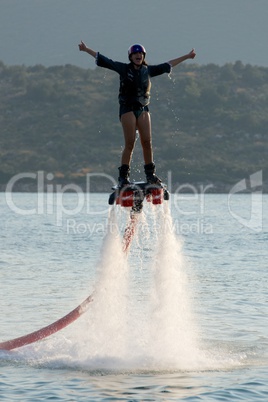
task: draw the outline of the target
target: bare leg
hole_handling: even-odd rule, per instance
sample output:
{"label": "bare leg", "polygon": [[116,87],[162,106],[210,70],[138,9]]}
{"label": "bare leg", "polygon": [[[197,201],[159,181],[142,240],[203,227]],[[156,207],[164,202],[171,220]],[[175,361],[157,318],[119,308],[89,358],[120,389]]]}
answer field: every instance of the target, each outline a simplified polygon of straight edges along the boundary
{"label": "bare leg", "polygon": [[137,127],[140,135],[140,139],[143,151],[144,160],[145,164],[148,164],[153,162],[152,140],[151,129],[151,120],[149,112],[144,111],[139,117],[137,120]]}
{"label": "bare leg", "polygon": [[144,166],[147,182],[153,184],[157,184],[161,183],[161,179],[156,176],[155,171],[155,165],[153,161],[152,141],[151,128],[151,121],[149,112],[144,111],[140,116],[137,121],[137,127],[140,134],[141,146],[142,144],[145,165]]}
{"label": "bare leg", "polygon": [[121,163],[126,165],[130,165],[131,160],[135,144],[136,138],[136,125],[137,123],[135,115],[131,112],[126,112],[128,113],[124,113],[121,117],[121,122],[123,130],[125,142],[124,151],[123,149]]}

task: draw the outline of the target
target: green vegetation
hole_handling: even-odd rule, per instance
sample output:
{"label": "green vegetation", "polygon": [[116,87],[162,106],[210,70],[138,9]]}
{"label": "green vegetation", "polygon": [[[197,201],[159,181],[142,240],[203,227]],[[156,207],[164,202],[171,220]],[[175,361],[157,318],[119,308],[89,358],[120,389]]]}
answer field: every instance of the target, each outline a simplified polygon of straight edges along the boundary
{"label": "green vegetation", "polygon": [[[203,66],[185,63],[174,69],[171,75],[152,78],[152,99],[150,109],[152,116],[154,155],[159,175],[166,181],[168,171],[172,172],[173,185],[185,183],[213,183],[220,191],[262,168],[266,174],[268,165],[268,68],[246,65],[238,62],[221,66],[211,64]],[[100,68],[94,70],[78,68],[72,65],[58,66],[46,68],[40,64],[33,67],[17,66],[6,66],[0,62],[0,182],[5,183],[16,173],[43,171],[53,173],[56,179],[65,183],[82,181],[85,175],[90,172],[110,174],[116,178],[123,141],[121,126],[119,122],[117,97],[119,82],[117,74]],[[132,177],[138,180],[143,178],[142,168],[143,162],[140,146],[137,142],[132,168]]]}

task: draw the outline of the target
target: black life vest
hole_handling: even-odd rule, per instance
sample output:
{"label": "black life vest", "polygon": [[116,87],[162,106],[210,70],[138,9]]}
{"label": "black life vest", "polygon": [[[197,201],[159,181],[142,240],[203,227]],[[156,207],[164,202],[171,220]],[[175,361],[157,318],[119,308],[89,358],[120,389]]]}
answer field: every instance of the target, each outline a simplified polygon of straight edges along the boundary
{"label": "black life vest", "polygon": [[132,63],[126,64],[126,69],[125,74],[120,76],[119,101],[120,104],[132,105],[133,106],[137,105],[144,106],[148,105],[150,101],[150,92],[151,84],[148,71],[148,67],[146,65],[142,65],[139,69],[135,69]]}

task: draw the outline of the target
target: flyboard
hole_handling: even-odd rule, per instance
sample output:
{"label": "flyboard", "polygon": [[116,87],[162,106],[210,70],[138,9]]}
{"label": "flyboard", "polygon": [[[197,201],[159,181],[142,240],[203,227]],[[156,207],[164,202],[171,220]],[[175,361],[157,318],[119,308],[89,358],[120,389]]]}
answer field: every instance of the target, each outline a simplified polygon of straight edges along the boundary
{"label": "flyboard", "polygon": [[138,214],[142,211],[144,199],[145,201],[150,202],[154,205],[162,204],[164,200],[169,200],[169,193],[166,185],[161,182],[154,184],[149,183],[141,181],[142,182],[135,182],[128,184],[121,188],[117,186],[112,187],[113,191],[109,197],[109,205],[117,204],[123,207],[130,208],[130,219],[124,233],[123,240],[123,251],[127,253],[135,233],[135,229],[137,222],[137,218]]}
{"label": "flyboard", "polygon": [[161,182],[159,183],[153,184],[146,182],[141,181],[139,182],[134,182],[126,185],[121,188],[117,186],[112,187],[113,191],[109,198],[109,205],[113,205],[115,203],[120,205],[123,207],[130,207],[132,208],[131,212],[136,213],[142,212],[143,205],[143,201],[146,199],[147,202],[151,202],[155,205],[158,204],[162,204],[164,200],[169,200],[169,193],[166,185]]}
{"label": "flyboard", "polygon": [[[128,252],[130,245],[135,233],[135,229],[137,221],[137,215],[142,211],[143,205],[143,201],[151,202],[155,205],[164,203],[162,202],[169,199],[169,194],[165,185],[161,183],[159,184],[151,184],[144,182],[135,182],[121,188],[114,186],[113,191],[109,198],[109,205],[115,204],[130,208],[130,219],[124,233],[123,240],[123,249],[124,253]],[[69,313],[63,317],[49,325],[23,336],[9,340],[4,342],[0,342],[0,350],[4,350],[9,351],[41,340],[57,332],[66,327],[79,318],[84,313],[88,310],[89,305],[93,300],[93,296],[89,295],[82,303]]]}

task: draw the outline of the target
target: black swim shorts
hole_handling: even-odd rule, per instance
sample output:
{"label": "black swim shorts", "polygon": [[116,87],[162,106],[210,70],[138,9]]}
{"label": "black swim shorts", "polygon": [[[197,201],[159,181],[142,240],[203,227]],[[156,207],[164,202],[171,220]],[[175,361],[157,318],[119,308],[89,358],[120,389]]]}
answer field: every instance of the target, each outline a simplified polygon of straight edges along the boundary
{"label": "black swim shorts", "polygon": [[149,110],[148,106],[126,105],[122,104],[120,105],[119,114],[119,118],[121,121],[121,116],[124,114],[132,111],[137,119],[138,119],[140,115],[141,115],[143,111],[145,111],[149,112]]}

